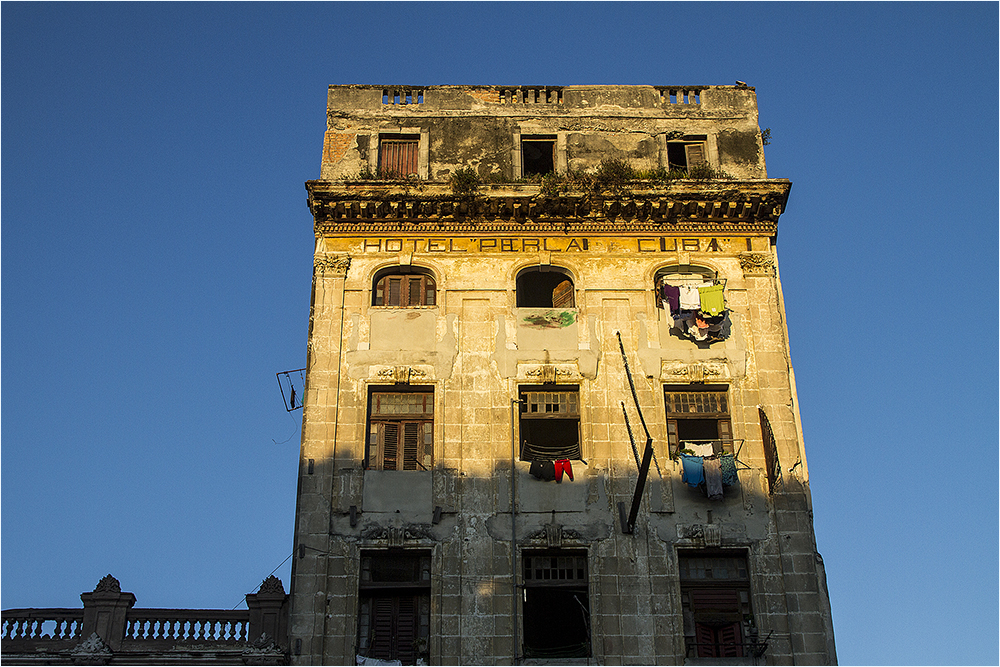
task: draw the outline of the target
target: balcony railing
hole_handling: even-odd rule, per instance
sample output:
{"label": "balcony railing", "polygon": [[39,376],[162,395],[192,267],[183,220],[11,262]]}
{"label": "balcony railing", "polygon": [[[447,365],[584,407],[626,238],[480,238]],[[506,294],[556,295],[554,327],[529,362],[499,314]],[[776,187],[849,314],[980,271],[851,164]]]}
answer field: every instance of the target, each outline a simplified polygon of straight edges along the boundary
{"label": "balcony railing", "polygon": [[24,609],[4,610],[2,620],[2,631],[0,637],[3,642],[28,643],[47,643],[58,644],[64,642],[76,643],[82,639],[83,609],[69,609],[51,608],[49,609]]}
{"label": "balcony railing", "polygon": [[169,642],[173,644],[188,642],[230,644],[244,643],[248,641],[249,627],[249,610],[177,609],[131,609],[128,614],[124,638],[124,642]]}

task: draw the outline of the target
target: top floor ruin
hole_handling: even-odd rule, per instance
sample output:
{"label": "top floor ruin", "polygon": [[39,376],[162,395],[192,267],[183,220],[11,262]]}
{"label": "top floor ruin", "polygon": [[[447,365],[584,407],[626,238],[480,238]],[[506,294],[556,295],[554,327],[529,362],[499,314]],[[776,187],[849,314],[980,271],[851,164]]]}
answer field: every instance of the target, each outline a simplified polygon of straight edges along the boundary
{"label": "top floor ruin", "polygon": [[741,84],[733,86],[576,85],[570,86],[432,86],[330,85],[328,93],[328,121],[322,157],[321,181],[417,180],[445,183],[457,170],[469,168],[485,183],[514,183],[538,181],[547,174],[593,173],[607,159],[627,165],[635,178],[665,183],[681,179],[720,179],[753,180],[767,178],[754,88]]}

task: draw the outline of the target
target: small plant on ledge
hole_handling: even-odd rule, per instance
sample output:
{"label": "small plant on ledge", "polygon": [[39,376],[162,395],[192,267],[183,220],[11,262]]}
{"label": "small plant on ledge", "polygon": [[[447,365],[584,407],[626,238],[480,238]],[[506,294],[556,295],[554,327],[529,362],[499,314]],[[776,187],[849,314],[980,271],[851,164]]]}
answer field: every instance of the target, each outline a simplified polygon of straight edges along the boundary
{"label": "small plant on ledge", "polygon": [[450,184],[453,194],[460,197],[469,198],[473,198],[477,194],[482,181],[476,171],[469,167],[463,167],[453,172],[450,177]]}

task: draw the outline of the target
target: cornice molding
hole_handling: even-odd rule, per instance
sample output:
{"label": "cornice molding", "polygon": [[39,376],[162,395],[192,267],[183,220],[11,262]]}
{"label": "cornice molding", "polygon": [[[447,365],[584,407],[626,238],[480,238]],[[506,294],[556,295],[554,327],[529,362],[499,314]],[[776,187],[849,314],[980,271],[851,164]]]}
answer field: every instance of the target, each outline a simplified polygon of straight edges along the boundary
{"label": "cornice molding", "polygon": [[459,197],[441,184],[367,184],[321,181],[306,182],[316,235],[382,232],[415,233],[447,232],[544,233],[572,231],[576,233],[729,233],[774,234],[790,190],[789,181],[686,181],[659,188],[635,189],[629,192],[592,194],[571,192],[557,195],[542,194],[538,186],[515,184],[482,191],[473,197]]}

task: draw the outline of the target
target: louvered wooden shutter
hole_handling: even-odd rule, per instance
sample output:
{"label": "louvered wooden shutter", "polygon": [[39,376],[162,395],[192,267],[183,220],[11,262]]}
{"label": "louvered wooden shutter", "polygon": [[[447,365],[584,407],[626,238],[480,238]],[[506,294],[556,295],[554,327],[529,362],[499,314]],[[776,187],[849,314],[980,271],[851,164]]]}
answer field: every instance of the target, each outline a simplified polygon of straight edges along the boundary
{"label": "louvered wooden shutter", "polygon": [[383,470],[398,470],[398,456],[399,424],[391,422],[387,422],[380,424],[380,454],[379,458],[381,459],[379,468]]}
{"label": "louvered wooden shutter", "polygon": [[717,649],[715,632],[708,624],[695,623],[695,639],[697,646],[697,656],[703,658],[708,657],[717,657]]}
{"label": "louvered wooden shutter", "polygon": [[678,440],[677,419],[669,419],[667,422],[667,429],[668,451],[671,455],[675,453],[680,449]]}
{"label": "louvered wooden shutter", "polygon": [[416,422],[403,422],[403,464],[401,469],[406,470],[414,470],[418,469],[418,462],[422,463],[421,430],[421,424]]}
{"label": "louvered wooden shutter", "polygon": [[408,281],[408,298],[407,303],[402,305],[412,306],[417,305],[421,305],[425,302],[422,297],[422,286],[423,281],[421,277],[411,277]]}
{"label": "louvered wooden shutter", "polygon": [[778,478],[780,474],[780,468],[774,435],[768,419],[763,409],[759,407],[759,417],[762,434],[765,463],[769,489],[769,493],[773,493],[776,487]]}
{"label": "louvered wooden shutter", "polygon": [[408,596],[397,599],[398,604],[396,630],[396,653],[395,658],[400,660],[405,664],[412,664],[416,659],[414,643],[416,636],[416,598]]}
{"label": "louvered wooden shutter", "polygon": [[689,170],[694,167],[706,164],[704,144],[699,143],[695,144],[689,144],[685,145],[687,164]]}
{"label": "louvered wooden shutter", "polygon": [[555,287],[552,296],[552,304],[554,308],[570,308],[574,307],[574,290],[572,281],[564,280]]}
{"label": "louvered wooden shutter", "polygon": [[731,422],[728,420],[721,419],[717,422],[719,437],[722,442],[722,452],[733,453],[733,443]]}
{"label": "louvered wooden shutter", "polygon": [[371,629],[372,633],[368,657],[383,659],[387,660],[394,659],[394,633],[395,599],[390,597],[380,597],[373,600],[373,615]]}
{"label": "louvered wooden shutter", "polygon": [[743,657],[741,632],[739,623],[736,622],[716,628],[715,632],[718,644],[717,657]]}
{"label": "louvered wooden shutter", "polygon": [[401,288],[402,279],[397,277],[388,278],[388,293],[385,305],[394,306],[400,306]]}

